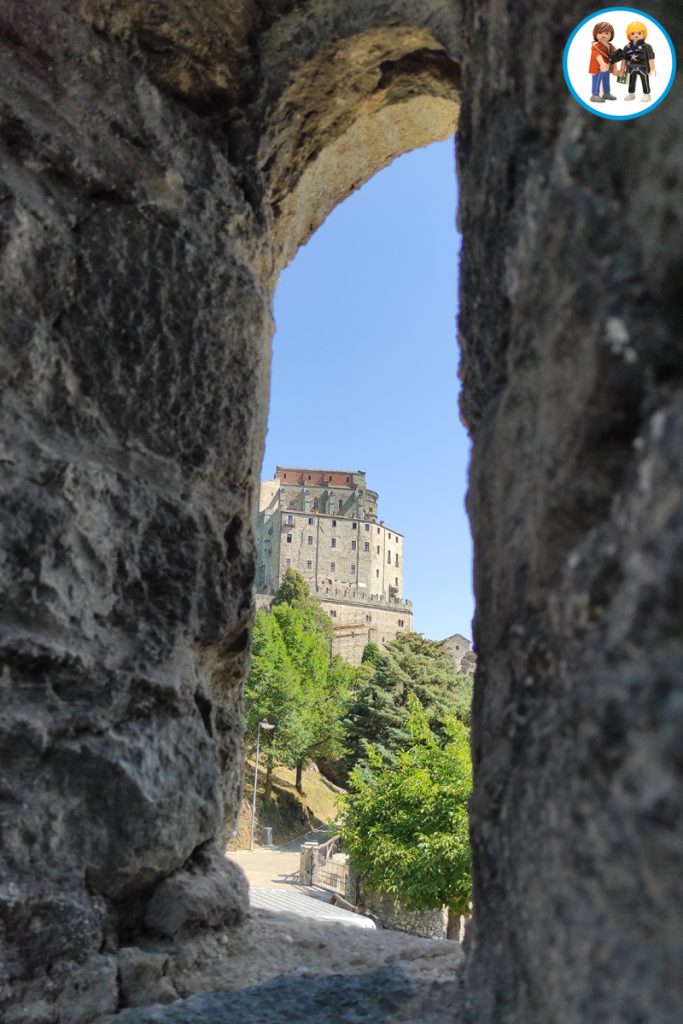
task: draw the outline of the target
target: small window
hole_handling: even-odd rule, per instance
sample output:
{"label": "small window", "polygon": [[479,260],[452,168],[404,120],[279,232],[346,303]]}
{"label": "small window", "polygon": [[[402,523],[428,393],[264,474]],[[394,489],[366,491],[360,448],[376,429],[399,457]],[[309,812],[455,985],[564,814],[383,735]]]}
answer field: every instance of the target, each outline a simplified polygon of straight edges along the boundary
{"label": "small window", "polygon": [[287,534],[286,538],[286,542],[288,543],[292,543],[292,534]]}
{"label": "small window", "polygon": [[353,530],[357,530],[357,523],[354,521],[352,524],[352,528]]}
{"label": "small window", "polygon": [[335,562],[331,562],[330,564],[330,568],[331,572],[335,572],[336,570],[336,564]]}
{"label": "small window", "polygon": [[404,621],[403,619],[399,619],[398,621],[398,625],[399,627],[403,627],[404,625]]}
{"label": "small window", "polygon": [[368,612],[365,616],[365,621],[369,623],[372,622],[372,615],[369,613]]}
{"label": "small window", "polygon": [[342,509],[343,505],[343,499],[339,499],[338,506],[340,511]]}
{"label": "small window", "polygon": [[391,553],[389,550],[387,553],[387,563],[390,564],[391,562]]}
{"label": "small window", "polygon": [[308,480],[311,480],[311,474],[308,474]]}
{"label": "small window", "polygon": [[308,546],[313,545],[313,537],[312,535],[308,535],[307,538],[307,544],[310,545]]}
{"label": "small window", "polygon": [[336,538],[332,538],[330,543],[332,548],[336,548]]}
{"label": "small window", "polygon": [[309,516],[308,519],[308,525],[313,525],[314,523],[314,518]]}
{"label": "small window", "polygon": [[377,545],[376,549],[376,553],[379,555],[381,550],[379,545]]}
{"label": "small window", "polygon": [[294,521],[293,515],[289,514],[287,517],[287,523],[290,525],[292,525]]}
{"label": "small window", "polygon": [[365,531],[368,532],[369,532],[370,528],[370,524],[369,523],[365,523]]}
{"label": "small window", "polygon": [[354,551],[357,549],[357,544],[356,540],[352,540],[351,543],[351,550]]}
{"label": "small window", "polygon": [[398,577],[396,577],[395,580],[395,586],[398,587],[398,583],[399,583]]}
{"label": "small window", "polygon": [[350,478],[347,474],[346,478],[346,482],[349,482],[350,480]]}
{"label": "small window", "polygon": [[291,567],[291,559],[287,558],[285,562],[286,567],[289,568]]}
{"label": "small window", "polygon": [[332,524],[331,522],[332,527],[336,527],[337,523],[336,519],[332,519]]}
{"label": "small window", "polygon": [[352,564],[351,567],[351,575],[355,575],[356,573],[356,568],[355,564]]}
{"label": "small window", "polygon": [[379,569],[376,569],[376,577],[379,578],[380,572],[379,574]]}
{"label": "small window", "polygon": [[283,479],[287,479],[287,474],[285,474],[287,473],[283,474]]}
{"label": "small window", "polygon": [[364,550],[365,552],[369,552],[370,548],[370,546],[369,542],[364,542]]}
{"label": "small window", "polygon": [[337,616],[337,612],[335,610],[331,610],[330,612],[330,616],[334,618],[338,617]]}
{"label": "small window", "polygon": [[388,539],[391,539],[392,536],[390,532],[388,534]]}
{"label": "small window", "polygon": [[380,532],[380,527],[377,527],[377,534],[381,533]]}
{"label": "small window", "polygon": [[399,565],[399,557],[397,553],[395,556],[395,567],[398,567]]}
{"label": "small window", "polygon": [[307,564],[307,569],[310,570],[312,569],[312,560],[307,560],[306,566]]}

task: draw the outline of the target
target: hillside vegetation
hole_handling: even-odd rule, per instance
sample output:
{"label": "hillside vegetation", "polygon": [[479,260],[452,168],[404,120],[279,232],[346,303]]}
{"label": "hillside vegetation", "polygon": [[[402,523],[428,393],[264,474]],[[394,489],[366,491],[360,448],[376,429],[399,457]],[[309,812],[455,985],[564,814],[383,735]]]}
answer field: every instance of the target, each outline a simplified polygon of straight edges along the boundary
{"label": "hillside vegetation", "polygon": [[[285,767],[277,767],[273,770],[270,801],[264,801],[265,774],[260,770],[257,791],[255,845],[260,845],[262,826],[273,826],[273,844],[281,845],[306,832],[335,820],[338,814],[337,800],[344,791],[329,781],[313,766],[303,770],[302,781],[302,793],[298,792],[295,785],[296,771]],[[227,846],[229,850],[249,849],[249,845],[254,764],[252,760],[247,760],[245,794],[241,807],[236,835]]]}
{"label": "hillside vegetation", "polygon": [[[472,897],[467,807],[472,784],[469,733],[472,678],[458,673],[444,645],[416,633],[401,632],[381,650],[373,643],[366,644],[361,665],[355,668],[332,654],[333,634],[329,619],[300,574],[289,569],[269,611],[259,611],[254,624],[252,666],[245,686],[247,740],[254,752],[258,742],[262,754],[256,837],[260,839],[262,826],[272,825],[277,845],[338,818],[343,837],[361,879],[414,912],[448,906],[451,938]],[[249,846],[250,806],[245,803],[233,849]],[[328,778],[341,783],[350,791],[338,802],[340,791]]]}

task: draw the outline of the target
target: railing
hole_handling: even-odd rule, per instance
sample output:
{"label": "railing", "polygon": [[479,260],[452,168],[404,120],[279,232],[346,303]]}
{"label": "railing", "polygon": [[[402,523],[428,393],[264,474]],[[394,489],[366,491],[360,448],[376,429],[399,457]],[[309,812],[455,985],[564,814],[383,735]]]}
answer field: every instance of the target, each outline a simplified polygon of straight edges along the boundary
{"label": "railing", "polygon": [[331,600],[338,596],[341,603],[378,604],[394,610],[398,608],[412,609],[412,600],[393,597],[383,597],[379,595],[361,593],[357,587],[344,588],[329,586],[324,586],[317,584],[315,589],[320,601]]}
{"label": "railing", "polygon": [[350,903],[356,905],[355,881],[350,870],[348,855],[339,852],[341,837],[337,835],[323,844],[309,843],[302,844],[300,858],[300,880],[303,885],[314,885],[337,894]]}
{"label": "railing", "polygon": [[348,888],[349,874],[348,861],[341,861],[331,860],[315,865],[313,872],[313,885],[332,891],[346,898]]}

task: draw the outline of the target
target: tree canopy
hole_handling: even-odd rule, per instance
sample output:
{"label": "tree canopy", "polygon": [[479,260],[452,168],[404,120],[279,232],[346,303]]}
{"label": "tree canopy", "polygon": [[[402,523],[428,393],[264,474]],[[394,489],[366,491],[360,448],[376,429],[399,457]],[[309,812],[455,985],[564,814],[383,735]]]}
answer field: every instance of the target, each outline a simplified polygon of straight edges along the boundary
{"label": "tree canopy", "polygon": [[344,728],[342,722],[354,670],[338,657],[330,658],[332,628],[321,606],[310,594],[303,577],[289,569],[270,611],[261,610],[256,617],[253,636],[252,668],[245,684],[248,734],[255,737],[259,721],[267,717],[276,728],[263,739],[268,755],[268,781],[273,762],[284,764],[297,769],[297,787],[301,786],[301,772],[306,763],[319,758],[335,759],[342,753]]}
{"label": "tree canopy", "polygon": [[394,896],[408,909],[421,910],[447,906],[452,917],[467,913],[471,895],[471,876],[468,825],[468,800],[471,792],[472,774],[468,732],[461,722],[452,717],[445,720],[443,738],[430,729],[428,714],[413,696],[408,700],[407,745],[398,751],[390,765],[375,751],[370,749],[368,770],[353,769],[350,778],[351,793],[342,800],[343,825],[342,835],[352,859],[366,885]]}
{"label": "tree canopy", "polygon": [[387,760],[391,760],[396,750],[406,743],[410,695],[416,696],[428,715],[433,729],[439,730],[444,719],[450,714],[469,726],[469,707],[471,700],[471,678],[457,673],[444,644],[424,638],[420,633],[402,633],[386,645],[386,654],[382,655],[376,645],[368,644],[364,653],[364,663],[374,669],[368,678],[361,682],[353,695],[345,720],[347,752],[345,762],[347,769],[367,764],[369,746]]}

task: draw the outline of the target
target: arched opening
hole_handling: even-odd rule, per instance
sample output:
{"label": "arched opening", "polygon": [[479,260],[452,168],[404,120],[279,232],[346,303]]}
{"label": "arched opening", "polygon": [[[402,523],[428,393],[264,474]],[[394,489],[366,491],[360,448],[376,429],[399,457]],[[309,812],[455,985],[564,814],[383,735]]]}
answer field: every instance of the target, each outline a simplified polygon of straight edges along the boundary
{"label": "arched opening", "polygon": [[270,411],[262,478],[272,477],[276,465],[365,468],[369,486],[380,493],[378,518],[393,523],[405,538],[405,556],[401,564],[402,594],[413,602],[413,628],[436,640],[470,629],[472,616],[470,535],[464,506],[469,440],[458,414],[458,353],[455,332],[459,239],[456,228],[456,184],[453,138],[401,157],[334,210],[282,275],[274,301],[275,324]]}
{"label": "arched opening", "polygon": [[[369,27],[342,38],[329,39],[319,46],[313,57],[288,70],[287,80],[279,82],[277,58],[268,77],[273,83],[273,93],[264,114],[264,128],[259,145],[258,160],[267,181],[267,202],[272,213],[276,269],[286,266],[300,245],[304,243],[338,203],[401,153],[453,135],[458,116],[460,99],[460,67],[452,25],[435,32],[434,28],[399,24],[390,29]],[[272,46],[275,54],[301,29],[284,19],[268,42],[265,59],[268,63]]]}
{"label": "arched opening", "polygon": [[[28,243],[9,247],[22,307],[10,302],[22,335],[14,381],[25,428],[41,441],[33,468],[56,485],[41,492],[47,525],[37,543],[13,547],[20,562],[11,605],[35,625],[35,637],[12,636],[12,666],[21,682],[37,673],[51,680],[55,697],[30,750],[46,783],[30,818],[36,830],[49,819],[49,865],[33,857],[34,827],[19,829],[11,855],[20,885],[68,894],[41,902],[40,930],[47,951],[26,949],[21,928],[12,930],[18,983],[41,999],[40,963],[72,959],[84,989],[95,976],[104,982],[93,1003],[102,1014],[119,1005],[118,977],[138,969],[120,949],[149,934],[163,943],[228,924],[245,912],[245,892],[209,849],[236,806],[241,773],[240,688],[248,657],[252,573],[249,522],[265,426],[270,293],[277,274],[337,202],[401,152],[452,133],[459,105],[455,14],[429,2],[416,15],[399,5],[395,21],[359,2],[347,6],[342,15],[269,3],[261,21],[233,11],[217,26],[206,8],[195,20],[187,7],[84,4],[85,21],[69,10],[58,18],[66,48],[90,53],[97,72],[82,92],[74,85],[67,51],[57,53],[49,101],[57,110],[46,137],[22,92],[43,96],[41,18],[20,19],[11,31],[28,81],[14,96],[19,117],[11,132],[12,167],[25,161],[36,193],[18,191],[12,178],[2,210],[11,239],[29,225]],[[32,367],[48,358],[51,372],[43,409],[31,384]],[[154,997],[178,994],[155,967]],[[33,897],[20,889],[18,914],[29,918]],[[79,571],[56,586],[52,574],[73,565]],[[103,948],[104,971],[86,965]],[[45,231],[41,217],[54,207],[56,221]],[[59,790],[55,815],[42,810]],[[24,47],[36,56],[35,66],[24,63]],[[15,794],[23,801],[21,765]],[[79,728],[63,727],[76,714]]]}
{"label": "arched opening", "polygon": [[[449,709],[469,726],[470,658],[461,672],[472,629],[471,545],[464,500],[470,441],[458,413],[458,356],[455,332],[459,238],[456,231],[455,143],[452,138],[398,158],[332,212],[283,273],[275,297],[275,331],[269,426],[257,527],[256,607],[267,610],[289,570],[295,571],[331,620],[330,653],[357,667],[369,642],[383,654],[396,636],[415,630],[431,641],[459,640],[432,669],[445,686],[427,697],[416,675],[414,685],[432,714],[432,701],[450,700]],[[268,674],[268,657],[283,658],[266,638],[266,629],[277,631],[278,613],[262,611],[256,626],[256,664],[247,685],[250,771],[247,792],[253,795],[256,722],[282,716],[282,724],[267,738],[258,803],[258,825],[274,825],[273,843],[283,848],[270,858],[276,895],[263,888],[262,853],[246,853],[252,809],[245,801],[235,859],[257,886],[255,900],[294,900],[298,890],[282,885],[282,872],[290,870],[296,855],[289,836],[302,834],[301,811],[319,822],[339,819],[324,778],[347,787],[354,758],[343,757],[347,714],[364,719],[363,702],[370,712],[373,688],[352,698],[362,677],[349,674],[350,692],[338,701],[337,740],[325,743],[312,725],[310,755],[299,760],[294,791],[294,751],[284,718],[296,717],[294,687],[275,696],[263,683]],[[446,921],[434,906],[429,914],[403,915],[404,928],[445,935]],[[433,648],[414,648],[423,673]],[[384,901],[385,920],[405,912]],[[375,497],[369,509],[363,499],[363,487],[371,488]],[[380,739],[371,733],[353,741],[353,747]],[[406,715],[405,698],[396,698],[395,714]],[[316,684],[302,679],[304,702]],[[385,676],[383,693],[388,702],[390,683]]]}

